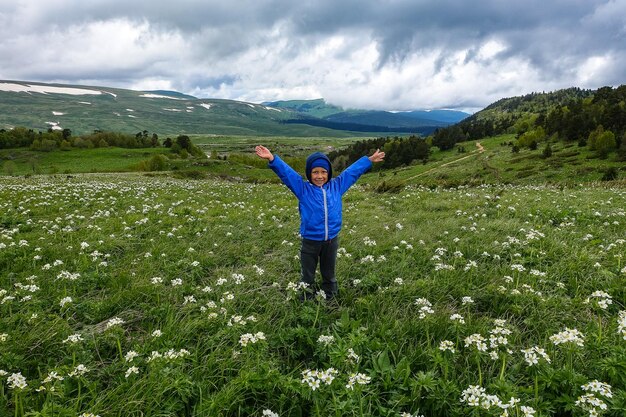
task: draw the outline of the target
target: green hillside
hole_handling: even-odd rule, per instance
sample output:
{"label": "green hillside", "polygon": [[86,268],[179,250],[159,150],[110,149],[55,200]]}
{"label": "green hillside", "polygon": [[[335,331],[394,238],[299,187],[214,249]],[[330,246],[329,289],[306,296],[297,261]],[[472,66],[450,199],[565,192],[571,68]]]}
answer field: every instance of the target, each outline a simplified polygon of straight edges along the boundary
{"label": "green hillside", "polygon": [[470,115],[461,111],[444,110],[422,111],[394,112],[375,110],[347,109],[326,103],[324,99],[314,100],[292,100],[263,103],[276,108],[287,109],[300,113],[300,118],[307,119],[310,124],[317,126],[324,126],[324,122],[329,122],[327,126],[334,126],[338,124],[345,124],[348,129],[352,126],[354,130],[362,129],[364,125],[375,127],[378,132],[396,132],[429,134],[438,128],[448,126],[466,118]]}
{"label": "green hillside", "polygon": [[[145,130],[163,135],[186,134],[215,134],[272,136],[277,135],[302,136],[354,136],[355,133],[297,124],[281,124],[285,120],[297,118],[293,110],[273,108],[263,105],[220,99],[199,99],[164,91],[148,92],[102,87],[94,87],[0,81],[0,128],[8,129],[19,125],[41,131],[51,128],[70,129],[74,135],[90,133],[96,130],[133,133]],[[3,85],[18,84],[36,86],[43,88],[80,88],[99,93],[81,95],[57,93],[18,92],[2,90]]]}
{"label": "green hillside", "polygon": [[343,112],[343,108],[326,103],[325,100],[320,98],[321,99],[309,100],[290,100],[278,101],[263,103],[267,105],[275,108],[291,110],[311,116],[319,118],[324,118],[331,115]]}

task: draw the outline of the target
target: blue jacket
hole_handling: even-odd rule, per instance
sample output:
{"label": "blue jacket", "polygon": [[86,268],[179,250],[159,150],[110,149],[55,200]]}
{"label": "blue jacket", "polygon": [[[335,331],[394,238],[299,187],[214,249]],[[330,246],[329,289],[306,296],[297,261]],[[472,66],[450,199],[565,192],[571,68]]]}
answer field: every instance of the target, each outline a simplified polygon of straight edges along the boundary
{"label": "blue jacket", "polygon": [[[318,241],[330,240],[338,235],[342,224],[342,196],[358,179],[362,175],[372,167],[372,163],[366,156],[362,157],[343,171],[338,177],[332,179],[332,168],[329,174],[329,180],[320,188],[305,179],[275,154],[273,161],[269,163],[269,167],[273,170],[287,187],[292,191],[299,201],[299,211],[301,220],[300,233],[303,238]],[[328,158],[319,152],[310,156],[307,160],[307,178],[310,178],[310,167],[313,160],[319,157]]]}

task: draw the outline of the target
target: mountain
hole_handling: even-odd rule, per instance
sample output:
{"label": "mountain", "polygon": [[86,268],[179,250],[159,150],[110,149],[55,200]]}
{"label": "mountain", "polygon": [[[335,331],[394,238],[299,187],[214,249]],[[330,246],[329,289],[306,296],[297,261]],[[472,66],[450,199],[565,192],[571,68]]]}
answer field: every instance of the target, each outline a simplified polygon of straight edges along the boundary
{"label": "mountain", "polygon": [[351,109],[346,110],[340,107],[326,103],[323,98],[313,100],[296,100],[268,102],[263,104],[277,108],[293,110],[301,114],[301,118],[317,125],[324,125],[324,123],[316,119],[332,122],[326,125],[333,125],[337,123],[342,123],[359,126],[373,126],[377,129],[387,129],[387,131],[404,131],[424,133],[430,133],[440,127],[444,127],[458,122],[471,115],[458,111],[444,110],[397,112]]}
{"label": "mountain", "polygon": [[424,119],[433,120],[441,122],[445,122],[451,124],[457,123],[465,119],[471,115],[465,112],[450,110],[418,110],[420,111],[400,112],[401,115],[418,119]]}
{"label": "mountain", "polygon": [[262,103],[262,104],[275,108],[292,110],[310,116],[318,118],[323,118],[334,114],[344,112],[343,108],[325,103],[325,99],[315,99],[313,100],[291,100],[267,102]]}
{"label": "mountain", "polygon": [[201,99],[174,91],[162,90],[139,91],[115,88],[0,80],[0,129],[21,126],[41,131],[69,129],[76,135],[90,133],[96,130],[134,133],[146,130],[160,135],[177,134],[202,134],[268,136],[373,136],[392,133],[407,134],[415,133],[428,134],[440,127],[447,126],[468,115],[460,112],[441,111],[423,112],[403,112],[397,113],[367,110],[347,110],[327,103],[322,99],[281,101],[258,104],[219,99]]}
{"label": "mountain", "polygon": [[[146,130],[160,135],[193,134],[214,134],[218,135],[342,137],[366,135],[362,133],[295,123],[284,123],[297,119],[301,115],[293,110],[231,100],[213,99],[201,99],[176,92],[163,90],[143,91],[104,87],[52,84],[22,81],[0,81],[0,129],[8,129],[18,125],[40,131],[70,129],[74,135],[91,133],[96,130],[134,133]],[[369,131],[368,136],[377,134]]]}

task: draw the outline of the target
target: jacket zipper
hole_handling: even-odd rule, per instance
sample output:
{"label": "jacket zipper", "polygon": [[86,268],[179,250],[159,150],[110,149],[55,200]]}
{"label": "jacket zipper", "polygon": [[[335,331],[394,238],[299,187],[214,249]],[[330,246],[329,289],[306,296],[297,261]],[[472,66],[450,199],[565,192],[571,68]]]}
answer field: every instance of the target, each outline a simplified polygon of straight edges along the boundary
{"label": "jacket zipper", "polygon": [[328,216],[327,199],[325,189],[321,187],[323,195],[324,207],[324,217],[325,235],[325,239],[323,240],[327,241],[328,239]]}

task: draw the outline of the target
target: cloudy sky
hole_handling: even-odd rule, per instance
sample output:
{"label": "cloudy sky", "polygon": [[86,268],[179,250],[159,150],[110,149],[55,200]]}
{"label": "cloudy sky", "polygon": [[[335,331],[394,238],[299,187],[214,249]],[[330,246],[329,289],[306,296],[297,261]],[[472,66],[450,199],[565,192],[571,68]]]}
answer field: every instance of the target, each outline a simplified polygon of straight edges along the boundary
{"label": "cloudy sky", "polygon": [[626,83],[626,0],[283,0],[0,0],[0,79],[78,84],[147,90],[160,89],[176,90],[202,98],[222,98],[256,102],[278,100],[324,98],[329,102],[346,107],[397,110],[450,108],[477,110],[500,98],[570,87],[595,88]]}

